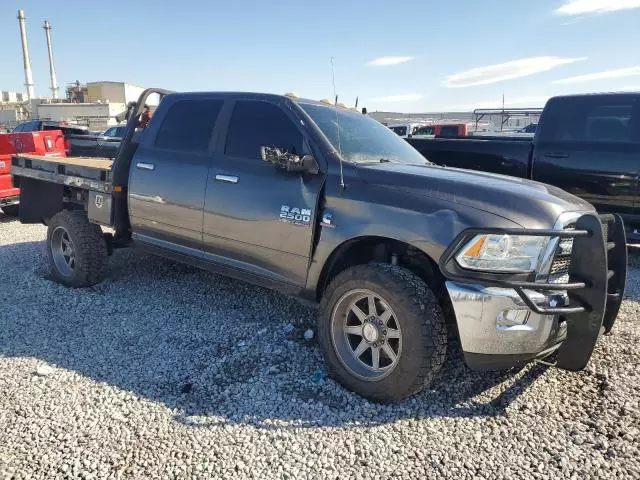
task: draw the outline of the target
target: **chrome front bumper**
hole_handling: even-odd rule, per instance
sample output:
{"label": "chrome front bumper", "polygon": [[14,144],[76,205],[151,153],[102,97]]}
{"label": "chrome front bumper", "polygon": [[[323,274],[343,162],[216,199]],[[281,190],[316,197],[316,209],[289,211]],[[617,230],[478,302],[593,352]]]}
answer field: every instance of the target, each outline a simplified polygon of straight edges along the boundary
{"label": "chrome front bumper", "polygon": [[[496,363],[495,368],[501,368],[529,360],[553,352],[555,346],[559,347],[562,340],[567,337],[567,322],[560,323],[557,315],[538,314],[530,310],[514,289],[457,283],[449,280],[446,285],[455,313],[462,348],[470,368],[485,369],[482,365],[473,365],[477,359],[487,355],[496,356],[491,363]],[[551,297],[538,292],[527,291],[531,298],[537,305],[547,305],[555,300]]]}

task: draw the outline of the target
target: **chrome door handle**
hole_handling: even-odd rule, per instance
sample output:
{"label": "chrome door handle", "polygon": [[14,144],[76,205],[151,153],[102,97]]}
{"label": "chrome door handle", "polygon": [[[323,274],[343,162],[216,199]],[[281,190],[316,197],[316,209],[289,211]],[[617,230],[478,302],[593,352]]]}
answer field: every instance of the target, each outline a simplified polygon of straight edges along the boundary
{"label": "chrome door handle", "polygon": [[238,176],[224,175],[220,174],[216,174],[215,179],[217,181],[226,183],[237,184],[239,180]]}
{"label": "chrome door handle", "polygon": [[153,171],[155,168],[154,164],[148,163],[144,163],[140,162],[136,164],[137,169],[148,170]]}
{"label": "chrome door handle", "polygon": [[567,158],[570,156],[569,153],[561,152],[547,152],[543,155],[547,158],[557,158],[555,159]]}

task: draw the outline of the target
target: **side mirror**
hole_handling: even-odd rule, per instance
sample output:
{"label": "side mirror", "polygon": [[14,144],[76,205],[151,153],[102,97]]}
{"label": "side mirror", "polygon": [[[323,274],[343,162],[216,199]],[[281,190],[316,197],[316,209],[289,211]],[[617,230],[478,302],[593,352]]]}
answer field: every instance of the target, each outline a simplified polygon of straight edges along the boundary
{"label": "side mirror", "polygon": [[269,147],[263,146],[261,149],[261,158],[265,161],[271,163],[276,167],[292,173],[302,173],[317,174],[319,171],[318,165],[315,159],[312,155],[304,155],[302,158],[297,155],[289,153],[276,147]]}

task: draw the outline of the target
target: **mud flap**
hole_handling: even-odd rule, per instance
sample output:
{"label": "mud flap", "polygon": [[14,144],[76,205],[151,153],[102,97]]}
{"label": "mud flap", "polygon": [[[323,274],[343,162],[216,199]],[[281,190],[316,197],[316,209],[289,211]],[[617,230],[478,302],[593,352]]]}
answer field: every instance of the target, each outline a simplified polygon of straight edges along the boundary
{"label": "mud flap", "polygon": [[624,295],[626,285],[627,265],[627,252],[625,228],[622,219],[618,214],[613,216],[614,221],[609,224],[608,233],[608,238],[606,244],[608,255],[608,259],[609,269],[615,273],[609,280],[606,307],[603,324],[605,334],[609,333],[613,327]]}
{"label": "mud flap", "polygon": [[563,369],[575,371],[585,368],[590,358],[601,331],[607,301],[608,283],[608,273],[607,249],[603,235],[603,228],[600,220],[595,214],[587,214],[580,217],[575,226],[576,230],[590,230],[591,235],[574,238],[571,263],[569,270],[570,282],[581,281],[586,283],[585,287],[568,292],[571,302],[585,307],[585,311],[567,316],[566,319],[568,328],[567,337],[558,351],[557,360],[557,366]]}
{"label": "mud flap", "polygon": [[21,223],[29,224],[45,222],[54,215],[63,209],[63,185],[25,177],[20,177],[20,202],[19,217]]}

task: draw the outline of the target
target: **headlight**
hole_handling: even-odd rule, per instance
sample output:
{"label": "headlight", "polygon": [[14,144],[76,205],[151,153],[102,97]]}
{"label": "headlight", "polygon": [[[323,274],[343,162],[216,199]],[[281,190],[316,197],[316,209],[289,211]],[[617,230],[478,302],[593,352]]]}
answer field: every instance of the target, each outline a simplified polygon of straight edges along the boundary
{"label": "headlight", "polygon": [[495,234],[476,235],[476,236],[464,246],[456,256],[456,260],[461,267],[469,269],[483,271],[521,273],[536,271],[540,259],[549,241],[549,237],[539,236]]}

